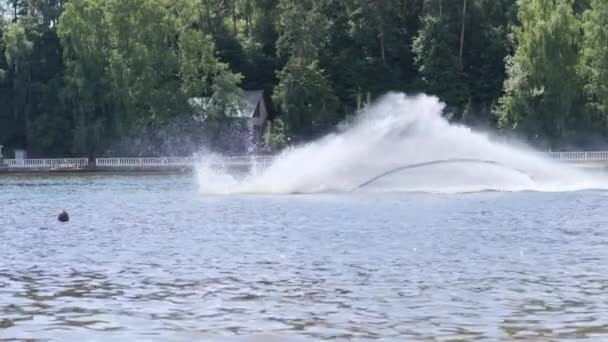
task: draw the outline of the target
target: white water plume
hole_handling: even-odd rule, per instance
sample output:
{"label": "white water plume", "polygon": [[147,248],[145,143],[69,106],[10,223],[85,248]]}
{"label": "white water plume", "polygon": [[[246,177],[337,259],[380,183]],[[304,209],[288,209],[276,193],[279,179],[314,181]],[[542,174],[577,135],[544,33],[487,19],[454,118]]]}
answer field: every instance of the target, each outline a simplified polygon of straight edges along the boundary
{"label": "white water plume", "polygon": [[[269,166],[240,177],[212,166],[218,163],[212,158],[206,158],[197,169],[198,179],[201,191],[210,194],[255,193],[279,194],[298,193],[360,191],[415,191],[445,193],[481,191],[485,190],[512,191],[530,190],[537,191],[566,191],[595,188],[607,188],[608,182],[578,169],[562,164],[528,148],[502,142],[493,141],[489,135],[476,132],[467,127],[448,123],[441,115],[443,104],[435,97],[423,95],[409,96],[403,94],[391,93],[384,96],[363,112],[339,127],[338,132],[302,146],[284,150]],[[435,161],[449,161],[413,168],[406,168],[379,178],[364,187],[360,186],[382,174],[406,166]],[[477,160],[481,162],[458,162],[458,159]]]}

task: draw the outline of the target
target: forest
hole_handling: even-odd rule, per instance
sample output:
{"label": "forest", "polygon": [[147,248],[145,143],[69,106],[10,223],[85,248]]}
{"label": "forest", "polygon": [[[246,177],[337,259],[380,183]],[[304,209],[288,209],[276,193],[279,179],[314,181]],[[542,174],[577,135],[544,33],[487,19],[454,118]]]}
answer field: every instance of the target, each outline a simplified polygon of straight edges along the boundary
{"label": "forest", "polygon": [[[157,146],[174,146],[161,152],[169,155],[189,152],[181,147],[212,143],[218,131],[216,125],[232,111],[243,90],[264,89],[271,104],[272,118],[264,135],[265,149],[272,150],[319,136],[387,91],[434,94],[446,104],[444,115],[452,121],[517,136],[538,147],[557,149],[573,144],[588,145],[602,140],[608,132],[608,0],[4,0],[0,2],[0,143],[6,148],[26,148],[30,156],[96,156],[114,153],[142,155],[160,153]],[[213,105],[205,107],[203,124],[193,113],[200,113],[190,98],[211,98]]]}

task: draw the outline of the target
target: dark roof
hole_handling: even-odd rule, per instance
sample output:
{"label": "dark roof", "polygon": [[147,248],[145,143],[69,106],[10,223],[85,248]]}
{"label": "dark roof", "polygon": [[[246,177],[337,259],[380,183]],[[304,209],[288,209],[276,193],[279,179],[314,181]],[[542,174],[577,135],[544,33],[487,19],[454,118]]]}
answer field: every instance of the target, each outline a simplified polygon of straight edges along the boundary
{"label": "dark roof", "polygon": [[[264,90],[250,90],[246,91],[243,91],[240,101],[240,109],[234,113],[230,113],[226,116],[234,118],[253,118],[256,114],[256,109],[258,105],[263,98]],[[211,98],[207,97],[196,97],[189,100],[190,104],[199,108],[203,111],[206,107],[210,105]]]}

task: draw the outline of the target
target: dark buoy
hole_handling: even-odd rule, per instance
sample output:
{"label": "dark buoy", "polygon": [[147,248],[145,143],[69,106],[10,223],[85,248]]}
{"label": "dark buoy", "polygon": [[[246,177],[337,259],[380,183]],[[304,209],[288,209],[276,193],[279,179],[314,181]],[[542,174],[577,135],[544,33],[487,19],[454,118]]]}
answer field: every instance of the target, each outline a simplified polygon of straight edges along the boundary
{"label": "dark buoy", "polygon": [[59,222],[67,222],[69,221],[69,217],[68,213],[64,210],[60,212],[57,218]]}

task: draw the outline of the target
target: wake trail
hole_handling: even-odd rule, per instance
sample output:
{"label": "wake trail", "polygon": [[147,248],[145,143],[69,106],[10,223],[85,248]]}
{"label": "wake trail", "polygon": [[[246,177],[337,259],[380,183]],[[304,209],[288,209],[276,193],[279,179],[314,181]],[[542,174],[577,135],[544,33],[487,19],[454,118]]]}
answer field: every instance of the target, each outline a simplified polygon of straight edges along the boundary
{"label": "wake trail", "polygon": [[389,170],[379,175],[374,177],[367,181],[359,185],[358,185],[356,189],[360,189],[370,185],[379,180],[392,174],[406,170],[425,167],[434,165],[445,164],[469,163],[474,164],[485,164],[498,166],[516,172],[520,173],[530,178],[531,181],[535,181],[534,180],[533,176],[528,173],[524,170],[510,167],[499,162],[489,160],[471,159],[462,158],[456,159],[437,160],[414,164],[405,165],[400,167]]}

